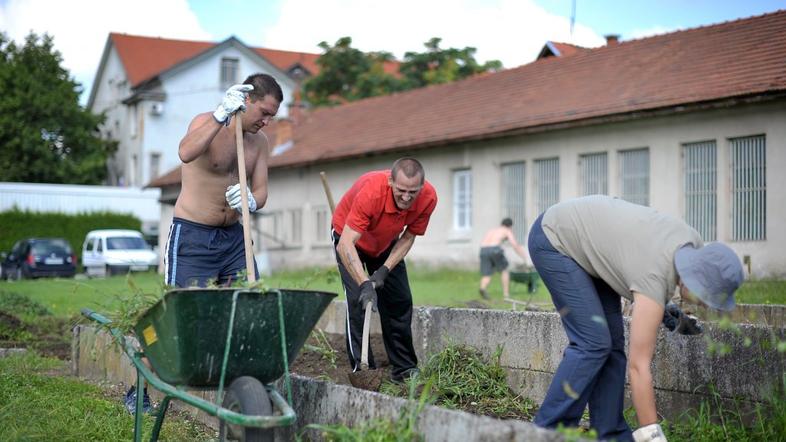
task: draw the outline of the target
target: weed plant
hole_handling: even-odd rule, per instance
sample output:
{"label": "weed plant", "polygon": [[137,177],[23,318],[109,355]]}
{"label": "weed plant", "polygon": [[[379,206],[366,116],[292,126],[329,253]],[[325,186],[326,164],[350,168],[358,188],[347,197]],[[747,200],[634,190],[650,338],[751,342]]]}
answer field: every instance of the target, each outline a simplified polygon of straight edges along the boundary
{"label": "weed plant", "polygon": [[[502,348],[498,348],[488,361],[475,349],[467,346],[451,344],[439,353],[432,355],[422,369],[421,374],[412,380],[420,386],[430,384],[435,403],[446,408],[458,409],[477,414],[506,419],[504,418],[531,420],[535,410],[535,403],[529,399],[513,393],[507,384],[505,371],[500,364]],[[387,382],[381,386],[381,392],[396,396],[402,396],[402,386]]]}
{"label": "weed plant", "polygon": [[[415,382],[410,382],[407,387],[409,402],[408,406],[402,409],[397,420],[377,419],[372,419],[353,427],[344,424],[322,425],[314,424],[306,426],[306,430],[311,429],[319,431],[323,439],[329,442],[417,442],[426,440],[417,430],[417,423],[418,417],[423,408],[430,402],[431,383],[418,386]],[[303,433],[297,440],[303,440]]]}
{"label": "weed plant", "polygon": [[337,369],[337,363],[338,353],[330,344],[323,330],[319,329],[314,329],[311,334],[314,341],[316,341],[316,345],[304,344],[304,350],[314,352],[320,355],[322,359],[328,362],[333,369]]}

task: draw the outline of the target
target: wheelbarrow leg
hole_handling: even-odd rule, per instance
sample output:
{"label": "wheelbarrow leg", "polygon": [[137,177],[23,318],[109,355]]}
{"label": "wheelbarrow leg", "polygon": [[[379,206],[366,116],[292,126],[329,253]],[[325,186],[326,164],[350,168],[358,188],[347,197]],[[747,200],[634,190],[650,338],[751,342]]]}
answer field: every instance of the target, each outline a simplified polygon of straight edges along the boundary
{"label": "wheelbarrow leg", "polygon": [[143,410],[144,412],[143,403],[145,382],[140,372],[137,370],[136,399],[135,415],[134,434],[134,442],[141,442],[142,434],[142,430]]}
{"label": "wheelbarrow leg", "polygon": [[164,420],[168,407],[170,401],[172,397],[167,395],[162,401],[160,405],[156,421],[152,430],[150,441],[153,442],[157,441],[159,436],[160,430]]}

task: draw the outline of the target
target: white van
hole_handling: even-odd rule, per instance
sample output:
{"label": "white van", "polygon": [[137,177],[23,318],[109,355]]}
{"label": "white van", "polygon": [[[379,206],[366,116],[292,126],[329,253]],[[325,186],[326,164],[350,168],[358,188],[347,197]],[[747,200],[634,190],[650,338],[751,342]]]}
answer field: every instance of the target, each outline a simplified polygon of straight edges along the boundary
{"label": "white van", "polygon": [[106,229],[90,231],[86,236],[82,250],[82,264],[88,276],[109,276],[117,274],[125,274],[131,271],[145,271],[158,268],[158,256],[145,241],[141,232],[133,230]]}

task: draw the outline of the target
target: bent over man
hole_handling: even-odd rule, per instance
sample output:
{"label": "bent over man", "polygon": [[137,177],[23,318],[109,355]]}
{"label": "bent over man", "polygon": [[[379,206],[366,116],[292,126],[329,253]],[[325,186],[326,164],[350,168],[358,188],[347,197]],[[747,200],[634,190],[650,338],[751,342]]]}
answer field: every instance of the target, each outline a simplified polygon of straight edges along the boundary
{"label": "bent over man", "polygon": [[[734,293],[743,281],[744,276],[740,260],[730,248],[720,243],[704,244],[698,232],[683,221],[650,208],[603,195],[594,195],[561,202],[547,209],[535,222],[530,231],[528,246],[533,263],[549,291],[569,341],[561,362],[534,421],[539,426],[553,428],[559,425],[577,426],[585,408],[589,406],[590,426],[598,431],[598,439],[624,441],[664,441],[665,437],[658,422],[651,370],[659,326],[664,319],[664,308],[678,286],[684,300],[704,304],[711,308],[726,311],[735,308]],[[629,376],[632,398],[640,428],[632,433],[622,414],[627,361],[620,296],[634,301],[629,336]]]}
{"label": "bent over man", "polygon": [[[238,222],[241,210],[241,201],[235,132],[235,125],[242,121],[245,162],[250,183],[247,187],[250,212],[254,212],[266,203],[268,192],[268,139],[261,129],[267,125],[276,114],[283,97],[281,88],[272,76],[265,74],[256,74],[248,77],[243,84],[230,87],[217,110],[195,116],[179,146],[179,156],[182,162],[182,187],[176,203],[165,254],[165,284],[178,287],[205,286],[210,282],[226,285],[237,279],[245,271],[257,272],[256,268],[246,269],[242,223]],[[241,118],[233,118],[238,110],[245,110]]]}
{"label": "bent over man", "polygon": [[[417,359],[412,342],[411,326],[412,300],[404,258],[414,243],[416,236],[424,234],[437,201],[435,189],[425,178],[423,167],[416,159],[405,157],[396,161],[390,171],[372,171],[361,176],[341,199],[332,218],[333,238],[338,266],[347,299],[348,319],[346,341],[348,356],[355,372],[360,367],[362,330],[365,304],[372,302],[379,311],[384,343],[392,369],[391,380],[400,382],[417,372]],[[377,368],[369,348],[369,367]]]}

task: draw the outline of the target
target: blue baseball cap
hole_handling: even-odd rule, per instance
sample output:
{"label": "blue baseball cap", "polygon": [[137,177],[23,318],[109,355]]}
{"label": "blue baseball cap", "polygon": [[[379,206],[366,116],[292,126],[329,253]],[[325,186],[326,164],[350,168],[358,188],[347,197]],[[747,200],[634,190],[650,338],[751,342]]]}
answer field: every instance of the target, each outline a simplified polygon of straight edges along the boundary
{"label": "blue baseball cap", "polygon": [[681,280],[689,290],[708,306],[717,310],[730,311],[735,307],[734,293],[744,281],[744,274],[741,262],[733,250],[724,244],[714,242],[700,248],[695,248],[691,245],[682,246],[675,254],[675,266]]}

